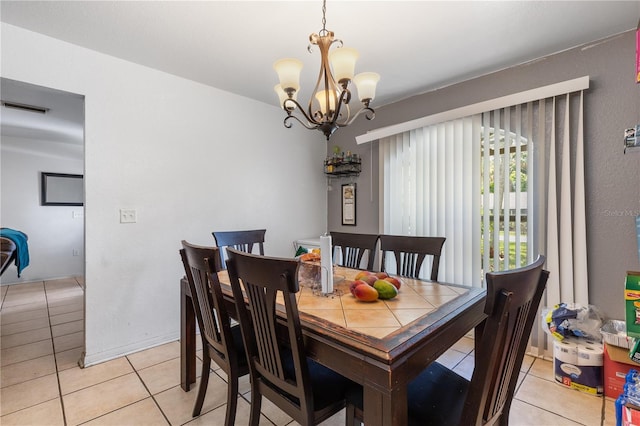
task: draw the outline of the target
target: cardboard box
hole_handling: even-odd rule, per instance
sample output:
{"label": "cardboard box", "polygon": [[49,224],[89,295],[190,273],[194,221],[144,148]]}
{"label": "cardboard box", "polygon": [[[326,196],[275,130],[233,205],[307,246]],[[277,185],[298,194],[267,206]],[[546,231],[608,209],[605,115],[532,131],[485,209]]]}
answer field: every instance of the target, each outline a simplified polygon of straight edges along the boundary
{"label": "cardboard box", "polygon": [[633,362],[629,357],[629,349],[618,347],[605,343],[604,348],[604,395],[609,398],[616,399],[623,393],[623,389],[625,382],[626,374],[632,369],[636,369],[640,370],[640,364]]}
{"label": "cardboard box", "polygon": [[628,271],[625,283],[625,314],[627,333],[628,337],[640,338],[640,272]]}

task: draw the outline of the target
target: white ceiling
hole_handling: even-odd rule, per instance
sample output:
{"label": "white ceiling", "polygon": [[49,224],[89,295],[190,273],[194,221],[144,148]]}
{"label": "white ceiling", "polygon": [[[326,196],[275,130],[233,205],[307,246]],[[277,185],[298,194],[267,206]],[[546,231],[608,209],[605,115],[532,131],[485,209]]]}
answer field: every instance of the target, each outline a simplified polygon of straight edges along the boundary
{"label": "white ceiling", "polygon": [[[278,82],[272,65],[275,60],[285,57],[296,57],[304,62],[298,99],[305,102],[314,86],[319,67],[319,52],[307,53],[308,35],[322,29],[322,4],[320,0],[280,1],[23,1],[3,0],[0,4],[0,19],[5,22],[143,65],[196,81],[276,106],[278,101],[272,87]],[[414,95],[526,62],[636,28],[640,14],[640,1],[354,1],[328,0],[325,26],[348,46],[356,48],[361,54],[355,72],[374,71],[382,75],[372,107],[388,104]]]}

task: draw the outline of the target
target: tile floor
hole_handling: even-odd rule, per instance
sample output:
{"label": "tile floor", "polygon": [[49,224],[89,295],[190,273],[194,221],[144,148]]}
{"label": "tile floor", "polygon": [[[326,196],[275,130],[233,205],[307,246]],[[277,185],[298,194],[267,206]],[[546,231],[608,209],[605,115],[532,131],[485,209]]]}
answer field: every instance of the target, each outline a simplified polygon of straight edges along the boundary
{"label": "tile floor", "polygon": [[[0,422],[3,426],[16,425],[173,425],[224,424],[226,386],[224,373],[218,370],[212,373],[201,417],[191,418],[191,412],[196,395],[197,383],[188,394],[179,387],[179,342],[175,341],[156,347],[83,369],[77,365],[83,346],[83,281],[76,279],[63,279],[0,287],[0,335],[1,365]],[[551,362],[526,356],[510,416],[510,425],[615,425],[614,402],[564,388],[553,380]],[[468,378],[473,367],[473,339],[465,337],[439,360]],[[270,426],[296,424],[285,414],[265,400],[260,424]],[[249,415],[248,382],[245,378],[241,383],[237,419],[237,425],[247,424]],[[344,410],[325,422],[324,426],[344,424]]]}

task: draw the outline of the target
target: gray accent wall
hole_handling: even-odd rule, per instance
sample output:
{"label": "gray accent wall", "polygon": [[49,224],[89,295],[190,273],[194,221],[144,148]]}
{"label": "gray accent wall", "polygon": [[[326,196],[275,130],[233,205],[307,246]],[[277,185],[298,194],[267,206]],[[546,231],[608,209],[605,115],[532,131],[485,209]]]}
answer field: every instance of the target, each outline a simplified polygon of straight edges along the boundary
{"label": "gray accent wall", "polygon": [[[328,230],[349,232],[378,233],[379,207],[378,141],[357,146],[354,137],[370,130],[387,126],[510,94],[588,75],[590,79],[590,88],[585,95],[585,151],[586,197],[589,286],[590,303],[599,307],[607,318],[624,319],[623,289],[626,270],[640,270],[640,264],[635,233],[635,217],[640,215],[640,149],[623,155],[623,129],[640,124],[640,85],[635,83],[635,31],[625,33],[478,78],[412,97],[400,102],[376,108],[376,118],[372,122],[360,117],[355,124],[339,130],[328,143],[327,152],[331,152],[334,145],[361,155],[363,159],[362,172],[358,178],[331,179],[328,194]],[[341,226],[340,184],[352,181],[357,183],[357,226]],[[380,86],[385,84],[385,76],[381,76]]]}

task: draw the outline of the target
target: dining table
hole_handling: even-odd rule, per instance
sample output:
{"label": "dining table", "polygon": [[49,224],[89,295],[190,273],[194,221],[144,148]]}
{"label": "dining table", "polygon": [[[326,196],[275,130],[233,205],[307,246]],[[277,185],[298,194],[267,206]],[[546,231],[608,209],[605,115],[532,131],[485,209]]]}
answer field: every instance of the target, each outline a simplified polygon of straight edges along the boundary
{"label": "dining table", "polygon": [[[363,406],[364,424],[368,426],[407,425],[407,384],[429,365],[467,334],[474,331],[477,344],[484,324],[485,289],[435,281],[399,277],[402,283],[397,296],[391,299],[366,302],[356,299],[350,290],[350,285],[360,270],[334,266],[334,290],[328,294],[322,292],[313,273],[305,274],[306,269],[303,264],[300,268],[300,290],[297,299],[307,356],[363,386]],[[181,386],[186,392],[196,380],[196,322],[188,282],[183,277],[180,281],[181,307]],[[218,273],[229,315],[234,317],[235,309],[227,271],[223,270]],[[286,316],[283,308],[278,310],[279,320],[285,328]]]}

